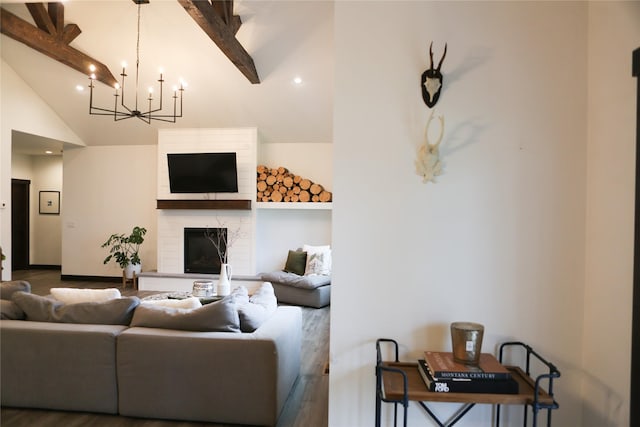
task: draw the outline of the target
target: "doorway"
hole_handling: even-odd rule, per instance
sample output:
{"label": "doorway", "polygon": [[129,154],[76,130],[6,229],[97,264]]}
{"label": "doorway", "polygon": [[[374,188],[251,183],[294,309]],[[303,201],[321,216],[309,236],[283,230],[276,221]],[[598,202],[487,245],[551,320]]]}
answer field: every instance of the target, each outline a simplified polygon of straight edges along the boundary
{"label": "doorway", "polygon": [[12,262],[11,267],[12,271],[19,270],[28,269],[30,264],[29,256],[30,250],[29,244],[30,232],[29,228],[30,206],[29,202],[30,198],[30,180],[12,179],[12,196],[11,194],[12,206],[11,226],[12,234]]}

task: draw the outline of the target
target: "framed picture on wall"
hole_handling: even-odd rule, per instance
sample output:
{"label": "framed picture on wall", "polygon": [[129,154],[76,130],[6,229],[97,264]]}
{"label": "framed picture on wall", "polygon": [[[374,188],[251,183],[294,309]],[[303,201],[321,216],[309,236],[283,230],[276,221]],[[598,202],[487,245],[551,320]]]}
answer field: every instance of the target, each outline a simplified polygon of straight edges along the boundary
{"label": "framed picture on wall", "polygon": [[39,214],[47,214],[60,215],[60,191],[39,191]]}

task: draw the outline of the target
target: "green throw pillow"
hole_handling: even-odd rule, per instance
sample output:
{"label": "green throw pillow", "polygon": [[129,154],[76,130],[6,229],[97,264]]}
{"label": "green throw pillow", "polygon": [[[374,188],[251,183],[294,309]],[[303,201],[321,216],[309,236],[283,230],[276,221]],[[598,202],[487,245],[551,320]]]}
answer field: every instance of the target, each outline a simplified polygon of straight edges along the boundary
{"label": "green throw pillow", "polygon": [[300,275],[304,275],[306,266],[307,258],[307,252],[289,250],[287,260],[285,266],[284,271]]}

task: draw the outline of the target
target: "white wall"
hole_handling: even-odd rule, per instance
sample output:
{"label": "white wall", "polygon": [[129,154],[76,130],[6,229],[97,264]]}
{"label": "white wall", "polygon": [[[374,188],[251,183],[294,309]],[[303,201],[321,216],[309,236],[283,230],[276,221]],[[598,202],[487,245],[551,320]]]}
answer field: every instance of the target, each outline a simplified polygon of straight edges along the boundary
{"label": "white wall", "polygon": [[280,270],[284,268],[289,250],[296,250],[306,244],[313,245],[331,245],[331,210],[307,210],[285,209],[259,209],[257,213],[256,227],[257,239],[257,264],[256,269],[258,273]]}
{"label": "white wall", "polygon": [[62,188],[63,180],[63,165],[62,156],[32,156],[34,176],[31,187],[31,202],[32,222],[30,246],[30,263],[34,265],[53,265],[60,266],[62,261],[62,228],[61,215],[39,214],[39,191],[60,191],[60,212],[64,211],[64,193]]}
{"label": "white wall", "polygon": [[104,146],[65,150],[63,158],[65,199],[62,220],[63,233],[62,242],[62,275],[111,276],[122,276],[122,270],[113,262],[103,266],[102,261],[107,256],[107,250],[100,247],[112,233],[130,233],[134,226],[146,227],[148,231],[140,251],[143,271],[156,270],[156,178],[157,146]]}
{"label": "white wall", "polygon": [[630,377],[629,372],[631,348],[631,313],[633,270],[633,233],[634,209],[636,94],[638,81],[631,76],[631,52],[640,46],[640,2],[594,2],[589,5],[588,83],[589,91],[587,191],[586,276],[584,310],[584,366],[598,369],[584,369],[583,397],[585,401],[584,426],[595,427],[628,425]]}
{"label": "white wall", "polygon": [[[1,60],[0,69],[0,91],[2,95],[0,99],[0,245],[7,257],[4,266],[11,266],[11,144],[12,129],[63,141],[73,144],[84,145],[77,135],[59,118],[5,62]],[[11,268],[5,268],[2,272],[2,280],[11,280]]]}
{"label": "white wall", "polygon": [[290,172],[301,176],[321,185],[328,190],[333,189],[333,169],[332,165],[333,147],[333,143],[260,143],[258,149],[258,164],[266,165],[270,168],[282,166],[288,168]]}
{"label": "white wall", "polygon": [[[563,373],[555,391],[562,407],[554,416],[554,425],[582,426],[581,382],[585,376],[582,359],[584,314],[587,123],[587,3],[575,2],[392,2],[336,2],[335,9],[336,80],[334,118],[334,186],[333,235],[334,261],[331,322],[330,427],[372,425],[374,416],[374,386],[375,340],[379,337],[393,337],[401,343],[401,358],[413,360],[425,349],[450,350],[449,323],[463,319],[485,324],[484,351],[495,352],[497,343],[513,339],[524,340],[557,365]],[[442,68],[446,80],[437,110],[446,117],[446,128],[441,150],[446,171],[437,184],[423,184],[414,171],[416,149],[423,139],[428,110],[420,97],[420,75],[428,66],[428,48],[432,40],[437,61],[447,41],[448,53]],[[458,425],[465,426],[488,425],[492,410],[485,405],[473,408]],[[409,424],[430,424],[422,409],[412,405]],[[508,425],[518,425],[519,410],[510,412]],[[445,404],[435,409],[442,414],[451,413],[454,408]]]}
{"label": "white wall", "polygon": [[28,155],[20,154],[14,154],[11,160],[11,179],[33,180],[33,172],[32,157]]}

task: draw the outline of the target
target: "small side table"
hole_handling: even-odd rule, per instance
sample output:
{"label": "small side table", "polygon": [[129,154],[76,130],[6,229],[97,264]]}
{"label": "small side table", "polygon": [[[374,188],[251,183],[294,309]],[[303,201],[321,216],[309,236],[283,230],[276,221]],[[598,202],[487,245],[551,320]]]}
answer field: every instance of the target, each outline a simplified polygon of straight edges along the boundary
{"label": "small side table", "polygon": [[[502,363],[504,348],[511,346],[517,346],[526,350],[526,366],[524,370],[519,367],[507,366],[519,385],[519,394],[451,393],[430,392],[419,374],[417,363],[399,362],[398,357],[398,345],[395,340],[382,338],[376,341],[377,360],[376,367],[376,427],[380,427],[381,417],[381,402],[394,403],[394,426],[397,425],[398,413],[398,405],[402,405],[404,412],[404,426],[407,426],[408,401],[416,401],[440,427],[452,426],[465,416],[475,404],[488,404],[497,405],[495,427],[500,426],[500,405],[509,404],[524,405],[524,426],[527,425],[527,408],[531,406],[533,414],[532,425],[537,426],[538,412],[542,409],[547,409],[547,426],[551,427],[551,411],[559,407],[553,396],[553,380],[559,377],[560,373],[553,364],[549,363],[526,344],[519,342],[509,342],[501,345],[499,359]],[[427,402],[439,402],[460,403],[461,407],[449,420],[441,421],[429,407]],[[535,380],[530,377],[530,363],[532,355],[548,368],[548,373],[536,376]],[[382,343],[392,344],[395,355],[394,361],[382,361],[381,348]],[[542,383],[545,379],[548,391],[542,389]]]}

